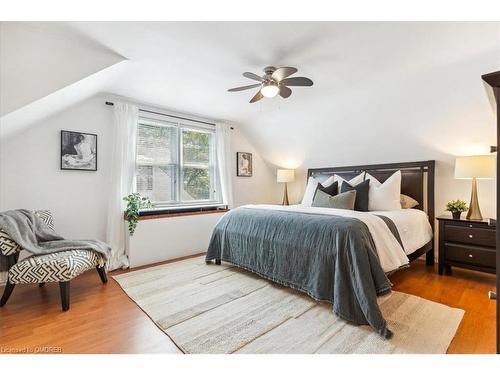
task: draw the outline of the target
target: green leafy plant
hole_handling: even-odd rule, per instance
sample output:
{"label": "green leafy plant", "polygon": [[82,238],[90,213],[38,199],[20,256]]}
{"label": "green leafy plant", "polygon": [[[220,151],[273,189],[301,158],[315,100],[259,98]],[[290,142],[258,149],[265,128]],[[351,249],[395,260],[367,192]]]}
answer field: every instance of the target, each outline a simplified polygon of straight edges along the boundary
{"label": "green leafy plant", "polygon": [[139,210],[146,208],[152,208],[154,205],[149,198],[143,197],[138,193],[134,193],[124,197],[123,200],[127,202],[127,205],[125,213],[126,220],[128,221],[128,229],[131,236],[134,234],[137,224],[139,216]]}
{"label": "green leafy plant", "polygon": [[453,200],[447,203],[446,208],[447,211],[458,213],[464,212],[468,210],[468,207],[465,201],[459,199],[457,200]]}

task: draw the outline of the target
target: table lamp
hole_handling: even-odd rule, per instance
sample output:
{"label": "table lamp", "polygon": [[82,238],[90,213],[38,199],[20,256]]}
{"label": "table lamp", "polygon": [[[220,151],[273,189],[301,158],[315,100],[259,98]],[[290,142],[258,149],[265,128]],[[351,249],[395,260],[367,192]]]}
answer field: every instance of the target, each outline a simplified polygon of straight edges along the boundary
{"label": "table lamp", "polygon": [[472,179],[472,185],[471,198],[468,212],[466,218],[470,220],[483,220],[479,206],[477,188],[477,179],[490,179],[495,177],[495,171],[496,167],[494,155],[477,155],[473,156],[456,157],[455,165],[455,179]]}
{"label": "table lamp", "polygon": [[277,182],[280,183],[284,183],[284,192],[282,205],[289,205],[288,195],[287,190],[287,183],[292,182],[294,181],[295,177],[294,170],[292,169],[278,169],[277,172]]}

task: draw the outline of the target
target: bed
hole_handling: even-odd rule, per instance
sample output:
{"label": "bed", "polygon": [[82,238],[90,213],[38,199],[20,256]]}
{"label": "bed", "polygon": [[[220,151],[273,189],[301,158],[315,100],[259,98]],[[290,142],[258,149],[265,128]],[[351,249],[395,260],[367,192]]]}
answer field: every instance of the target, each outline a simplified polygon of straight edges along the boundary
{"label": "bed", "polygon": [[[314,177],[320,182],[325,180],[331,175],[336,174],[346,179],[352,178],[363,171],[368,172],[382,182],[384,181],[396,171],[400,170],[402,174],[401,189],[401,193],[409,196],[416,200],[420,204],[414,208],[426,213],[433,232],[434,232],[435,216],[435,195],[434,191],[435,179],[435,160],[370,165],[308,169],[308,177]],[[413,261],[425,255],[427,265],[434,265],[434,260],[433,241],[428,241],[430,242],[417,249],[408,255],[409,260]]]}
{"label": "bed", "polygon": [[396,211],[366,212],[329,208],[303,206],[249,205],[236,208],[223,216],[215,227],[205,259],[220,264],[221,260],[250,271],[279,284],[305,292],[314,299],[331,303],[333,312],[340,317],[355,324],[368,324],[383,337],[390,338],[392,334],[378,306],[377,297],[391,291],[391,283],[386,275],[408,266],[410,262],[426,254],[426,264],[432,265],[434,261],[432,236],[434,221],[434,161],[308,169],[308,176],[322,182],[335,174],[347,180],[365,171],[383,183],[395,172],[401,171],[401,192],[420,203],[415,208]]}

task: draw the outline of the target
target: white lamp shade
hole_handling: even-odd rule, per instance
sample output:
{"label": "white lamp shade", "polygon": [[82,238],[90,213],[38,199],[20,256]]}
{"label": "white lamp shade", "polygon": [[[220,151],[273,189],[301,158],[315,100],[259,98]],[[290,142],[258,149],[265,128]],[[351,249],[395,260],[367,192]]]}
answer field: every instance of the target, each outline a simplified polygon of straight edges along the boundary
{"label": "white lamp shade", "polygon": [[455,179],[469,179],[474,178],[483,179],[494,178],[495,176],[496,164],[494,155],[476,155],[472,156],[457,157],[455,164]]}
{"label": "white lamp shade", "polygon": [[277,182],[285,183],[292,182],[294,181],[295,177],[294,170],[292,169],[278,169],[277,172]]}

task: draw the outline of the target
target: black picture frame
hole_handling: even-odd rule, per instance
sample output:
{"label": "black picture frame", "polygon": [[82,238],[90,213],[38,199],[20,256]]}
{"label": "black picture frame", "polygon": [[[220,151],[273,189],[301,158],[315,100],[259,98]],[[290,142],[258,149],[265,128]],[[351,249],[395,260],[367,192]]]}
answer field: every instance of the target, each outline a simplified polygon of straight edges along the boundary
{"label": "black picture frame", "polygon": [[[90,171],[90,172],[97,171],[98,153],[98,138],[97,134],[75,131],[61,130],[60,135],[60,170],[67,170]],[[88,144],[85,145],[86,151],[90,151],[89,160],[80,160],[77,158],[78,152],[75,146],[77,145],[78,139],[80,143],[84,142]]]}
{"label": "black picture frame", "polygon": [[[252,153],[248,152],[237,152],[236,155],[236,171],[237,177],[252,177],[253,175],[253,162]],[[243,165],[245,160],[246,161],[248,162],[246,166],[245,167],[241,166]]]}

